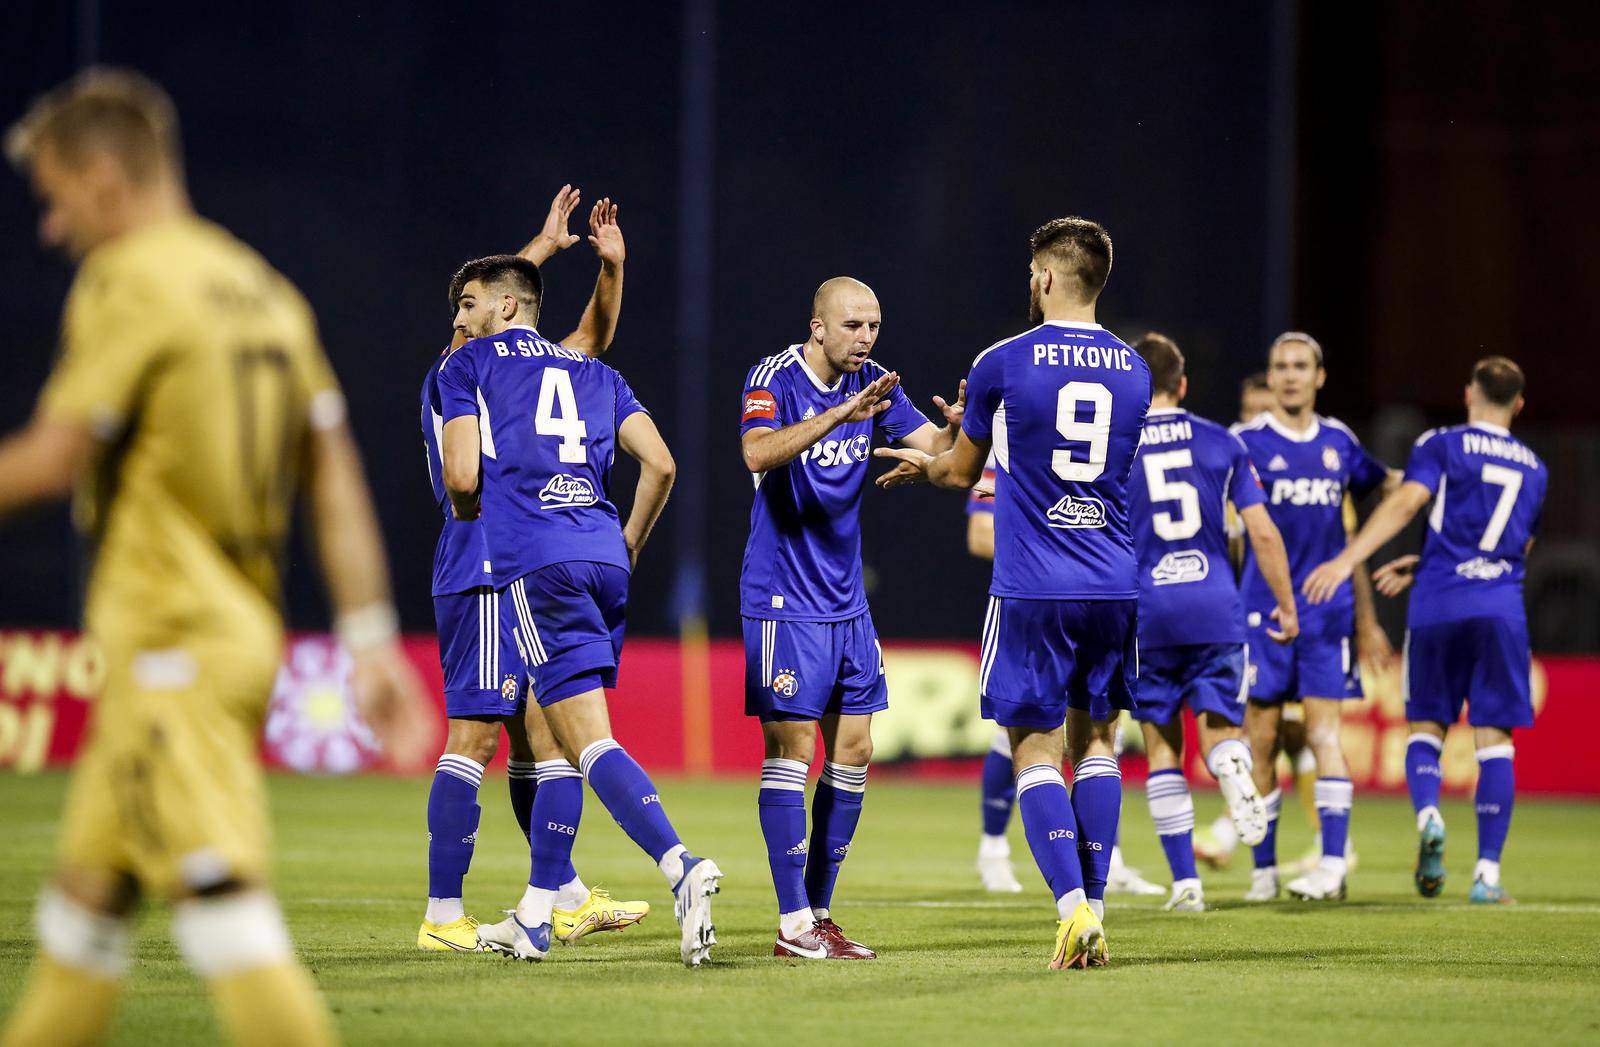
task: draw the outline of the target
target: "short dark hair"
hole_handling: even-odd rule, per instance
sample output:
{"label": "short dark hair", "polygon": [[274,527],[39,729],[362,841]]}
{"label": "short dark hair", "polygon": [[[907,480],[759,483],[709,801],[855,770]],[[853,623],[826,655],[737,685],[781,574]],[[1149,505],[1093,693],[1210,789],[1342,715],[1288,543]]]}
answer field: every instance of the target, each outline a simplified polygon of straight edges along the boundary
{"label": "short dark hair", "polygon": [[1076,275],[1079,281],[1080,296],[1087,302],[1096,299],[1105,285],[1112,265],[1113,247],[1111,239],[1105,229],[1097,223],[1081,217],[1069,216],[1048,221],[1032,233],[1028,242],[1033,257],[1047,256],[1063,269]]}
{"label": "short dark hair", "polygon": [[1252,373],[1244,378],[1241,384],[1241,395],[1254,391],[1271,391],[1266,371],[1258,371]]}
{"label": "short dark hair", "polygon": [[1520,367],[1512,360],[1503,356],[1490,356],[1477,362],[1472,371],[1471,380],[1491,402],[1499,406],[1510,407],[1523,392],[1525,387],[1525,376]]}
{"label": "short dark hair", "polygon": [[449,301],[452,311],[456,308],[466,283],[477,280],[483,283],[503,285],[537,317],[541,306],[543,290],[542,276],[537,265],[520,255],[500,254],[474,259],[461,266],[450,280]]}
{"label": "short dark hair", "polygon": [[1133,345],[1150,367],[1152,379],[1152,390],[1154,394],[1176,396],[1184,376],[1185,360],[1178,346],[1171,338],[1156,332],[1148,332]]}
{"label": "short dark hair", "polygon": [[5,134],[5,152],[12,165],[20,171],[31,166],[42,146],[50,146],[68,165],[80,162],[85,154],[98,148],[114,157],[136,184],[148,184],[163,167],[181,174],[181,147],[177,111],[170,97],[155,81],[129,70],[94,66],[35,100],[26,112]]}

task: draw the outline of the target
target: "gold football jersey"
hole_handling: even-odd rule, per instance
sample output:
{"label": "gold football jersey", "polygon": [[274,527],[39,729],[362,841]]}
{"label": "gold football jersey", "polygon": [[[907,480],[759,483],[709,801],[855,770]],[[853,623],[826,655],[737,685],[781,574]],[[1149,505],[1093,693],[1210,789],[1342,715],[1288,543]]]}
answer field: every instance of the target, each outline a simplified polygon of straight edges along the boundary
{"label": "gold football jersey", "polygon": [[41,397],[45,416],[86,423],[98,436],[97,455],[76,496],[74,518],[94,544],[94,560],[87,597],[86,624],[102,643],[124,652],[192,644],[258,642],[280,634],[281,563],[310,427],[337,424],[343,417],[343,399],[319,342],[310,309],[296,289],[249,247],[211,222],[189,217],[146,226],[97,248],[85,259],[66,303],[61,357]]}

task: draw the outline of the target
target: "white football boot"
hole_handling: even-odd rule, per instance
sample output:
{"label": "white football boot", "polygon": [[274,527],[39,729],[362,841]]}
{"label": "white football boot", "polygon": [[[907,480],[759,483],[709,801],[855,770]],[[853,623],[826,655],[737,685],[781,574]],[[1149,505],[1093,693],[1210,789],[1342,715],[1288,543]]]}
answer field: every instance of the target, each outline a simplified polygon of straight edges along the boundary
{"label": "white football boot", "polygon": [[1227,805],[1230,818],[1238,834],[1238,840],[1250,846],[1260,843],[1266,837],[1268,822],[1265,804],[1253,779],[1252,771],[1238,755],[1219,759],[1215,771],[1220,790]]}
{"label": "white football boot", "polygon": [[1108,893],[1122,893],[1146,896],[1159,896],[1166,894],[1166,888],[1143,879],[1138,870],[1128,866],[1123,861],[1120,846],[1113,846],[1108,872],[1106,889]]}
{"label": "white football boot", "polygon": [[1305,874],[1289,882],[1286,889],[1291,896],[1303,900],[1323,901],[1334,900],[1343,900],[1347,897],[1345,874],[1343,870],[1325,863],[1320,863]]}
{"label": "white football boot", "polygon": [[1015,875],[1011,861],[1009,844],[1004,837],[992,838],[985,835],[981,840],[976,862],[976,868],[985,891],[992,893],[1020,893],[1024,890]]}
{"label": "white football boot", "polygon": [[1205,905],[1202,886],[1200,879],[1184,879],[1173,883],[1170,899],[1162,906],[1165,911],[1174,912],[1205,912]]}
{"label": "white football boot", "polygon": [[1256,868],[1252,870],[1251,885],[1244,897],[1245,902],[1264,902],[1276,900],[1279,894],[1279,883],[1277,870],[1274,866],[1266,868]]}

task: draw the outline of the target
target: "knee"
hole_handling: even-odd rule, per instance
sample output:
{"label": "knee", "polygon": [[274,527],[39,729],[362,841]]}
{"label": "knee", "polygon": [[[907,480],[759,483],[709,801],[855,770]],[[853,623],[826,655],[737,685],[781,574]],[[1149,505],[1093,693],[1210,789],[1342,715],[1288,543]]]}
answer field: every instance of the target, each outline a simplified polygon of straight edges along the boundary
{"label": "knee", "polygon": [[769,732],[765,739],[765,758],[792,760],[810,765],[815,753],[815,741],[813,735],[794,732]]}
{"label": "knee", "polygon": [[851,766],[866,766],[870,761],[873,753],[872,740],[868,736],[859,739],[841,740],[834,746],[833,751],[828,757],[831,762]]}
{"label": "knee", "polygon": [[444,754],[464,757],[482,765],[487,765],[493,758],[497,750],[500,727],[499,722],[451,721]]}

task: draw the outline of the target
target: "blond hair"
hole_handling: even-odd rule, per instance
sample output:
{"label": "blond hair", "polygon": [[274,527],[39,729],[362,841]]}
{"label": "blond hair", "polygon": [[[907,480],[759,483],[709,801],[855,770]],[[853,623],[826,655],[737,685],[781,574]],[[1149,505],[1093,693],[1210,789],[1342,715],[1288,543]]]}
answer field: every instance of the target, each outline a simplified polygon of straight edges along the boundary
{"label": "blond hair", "polygon": [[20,171],[32,165],[41,146],[48,146],[68,164],[79,163],[86,153],[97,150],[114,156],[135,183],[148,184],[163,172],[181,172],[181,146],[176,108],[167,93],[152,80],[134,71],[92,67],[36,99],[23,116],[5,133],[4,150],[8,161]]}

